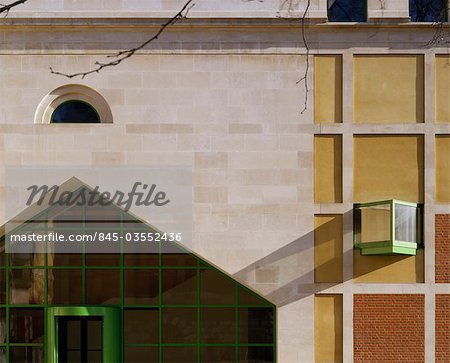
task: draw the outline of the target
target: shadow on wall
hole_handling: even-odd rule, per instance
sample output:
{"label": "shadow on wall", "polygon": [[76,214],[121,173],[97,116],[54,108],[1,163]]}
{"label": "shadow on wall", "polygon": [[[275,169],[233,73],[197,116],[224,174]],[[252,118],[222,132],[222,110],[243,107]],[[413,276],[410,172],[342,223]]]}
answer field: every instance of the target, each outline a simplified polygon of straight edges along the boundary
{"label": "shadow on wall", "polygon": [[[310,232],[235,273],[233,277],[241,281],[246,281],[255,286],[271,301],[279,307],[284,306],[314,294],[319,293],[332,287],[351,280],[357,283],[419,283],[424,282],[424,256],[423,249],[419,250],[416,256],[390,255],[361,256],[359,250],[353,248],[343,251],[341,256],[334,255],[331,259],[318,265],[314,266],[314,250],[319,248],[322,243],[328,243],[328,241],[315,241],[314,234],[318,235],[323,231],[329,230],[331,222],[327,222]],[[343,261],[341,269],[343,278],[341,282],[327,282],[315,283],[315,275],[317,270],[334,269],[336,265],[336,259]],[[259,271],[274,270],[278,272],[276,281],[259,281],[256,277]],[[349,210],[343,216],[344,226],[343,230],[344,236],[349,233],[353,234],[352,225],[346,222],[352,220],[353,210]],[[343,274],[343,264],[353,259],[353,270],[351,274]]]}

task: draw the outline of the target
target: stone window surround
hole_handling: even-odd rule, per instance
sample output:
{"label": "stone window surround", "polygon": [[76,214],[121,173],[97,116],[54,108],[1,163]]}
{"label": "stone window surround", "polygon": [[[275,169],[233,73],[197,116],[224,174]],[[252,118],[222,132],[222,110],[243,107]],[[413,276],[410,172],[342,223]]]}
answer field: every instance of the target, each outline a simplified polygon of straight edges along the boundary
{"label": "stone window surround", "polygon": [[92,106],[97,112],[100,119],[100,123],[113,123],[113,117],[109,106],[104,97],[92,88],[78,84],[67,84],[59,87],[50,92],[43,98],[38,107],[35,114],[34,121],[35,124],[51,124],[51,116],[57,107],[66,101],[77,100],[85,102]]}

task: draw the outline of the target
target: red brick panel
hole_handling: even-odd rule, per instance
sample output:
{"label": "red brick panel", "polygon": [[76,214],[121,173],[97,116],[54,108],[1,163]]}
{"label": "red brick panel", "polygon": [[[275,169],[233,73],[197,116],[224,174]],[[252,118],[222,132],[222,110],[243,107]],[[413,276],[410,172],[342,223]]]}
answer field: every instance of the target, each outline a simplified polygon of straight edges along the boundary
{"label": "red brick panel", "polygon": [[424,326],[424,295],[414,294],[354,294],[354,362],[368,363],[373,362],[400,362],[404,363],[425,362]]}
{"label": "red brick panel", "polygon": [[450,283],[450,214],[437,214],[435,217],[435,275],[436,283]]}
{"label": "red brick panel", "polygon": [[446,294],[444,295],[436,295],[436,309],[435,326],[436,334],[435,332],[436,340],[436,363],[445,362],[450,362],[450,294]]}

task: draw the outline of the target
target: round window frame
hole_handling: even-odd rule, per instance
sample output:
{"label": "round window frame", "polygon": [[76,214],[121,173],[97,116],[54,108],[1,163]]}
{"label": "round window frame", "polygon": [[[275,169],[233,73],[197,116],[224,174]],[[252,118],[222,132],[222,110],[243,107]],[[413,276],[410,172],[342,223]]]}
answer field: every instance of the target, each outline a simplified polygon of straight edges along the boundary
{"label": "round window frame", "polygon": [[92,88],[83,85],[75,84],[60,86],[47,94],[40,103],[36,111],[34,119],[34,124],[51,124],[52,116],[57,107],[66,102],[71,101],[80,101],[89,104],[97,113],[101,123],[53,123],[56,124],[73,125],[77,124],[82,125],[96,125],[104,123],[110,124],[113,123],[113,117],[109,105],[103,96]]}

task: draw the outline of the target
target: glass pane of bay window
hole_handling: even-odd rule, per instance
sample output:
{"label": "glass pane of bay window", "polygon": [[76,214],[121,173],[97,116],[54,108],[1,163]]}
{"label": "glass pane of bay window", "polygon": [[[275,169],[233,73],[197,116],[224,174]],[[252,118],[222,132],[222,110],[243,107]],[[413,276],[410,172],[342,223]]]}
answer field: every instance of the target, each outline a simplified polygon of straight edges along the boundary
{"label": "glass pane of bay window", "polygon": [[361,243],[364,243],[380,241],[389,241],[391,238],[391,208],[390,204],[386,204],[382,205],[378,205],[362,208],[359,210],[361,223]]}
{"label": "glass pane of bay window", "polygon": [[395,240],[400,241],[418,243],[417,209],[415,206],[411,206],[399,204],[395,204]]}

